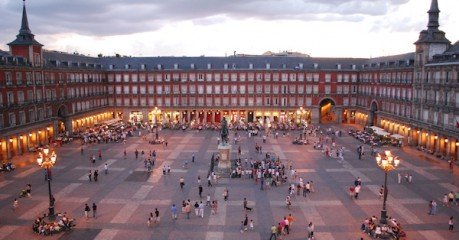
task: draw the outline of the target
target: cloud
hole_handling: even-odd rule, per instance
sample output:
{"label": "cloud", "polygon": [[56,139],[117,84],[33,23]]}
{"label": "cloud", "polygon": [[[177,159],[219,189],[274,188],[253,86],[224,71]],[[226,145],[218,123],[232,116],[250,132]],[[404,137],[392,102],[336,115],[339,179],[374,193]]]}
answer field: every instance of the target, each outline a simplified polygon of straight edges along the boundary
{"label": "cloud", "polygon": [[[95,1],[75,0],[70,1],[52,0],[42,0],[38,1],[28,1],[27,5],[30,24],[33,32],[43,34],[70,33],[98,36],[110,36],[155,31],[165,25],[173,22],[190,20],[203,25],[218,23],[224,20],[223,16],[229,19],[251,19],[274,20],[296,19],[306,21],[312,20],[329,21],[361,21],[364,16],[378,16],[386,14],[389,8],[406,3],[409,0],[230,0],[153,0],[99,0]],[[0,26],[6,33],[17,32],[20,22],[21,8],[20,1],[14,0],[1,0],[0,16],[4,16],[9,21],[1,21]]]}

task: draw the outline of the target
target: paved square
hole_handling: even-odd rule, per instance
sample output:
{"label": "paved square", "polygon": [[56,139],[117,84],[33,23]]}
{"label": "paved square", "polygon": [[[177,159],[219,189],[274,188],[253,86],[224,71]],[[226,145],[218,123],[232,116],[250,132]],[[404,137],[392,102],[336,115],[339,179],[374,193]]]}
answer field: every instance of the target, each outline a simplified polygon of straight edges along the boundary
{"label": "paved square", "polygon": [[[199,131],[181,131],[165,130],[160,133],[170,142],[166,150],[160,145],[149,145],[143,138],[131,137],[126,143],[96,144],[87,146],[83,157],[79,151],[80,146],[75,142],[57,149],[58,160],[53,172],[52,191],[57,200],[56,212],[65,211],[78,220],[76,228],[69,232],[41,238],[52,239],[201,239],[209,240],[232,239],[269,239],[271,225],[290,213],[296,218],[291,233],[284,239],[306,239],[306,225],[311,221],[316,225],[316,239],[350,239],[369,238],[360,232],[360,225],[364,218],[374,215],[379,216],[383,204],[377,193],[384,180],[384,173],[378,169],[373,158],[367,153],[363,160],[358,160],[354,150],[359,143],[345,134],[337,140],[337,144],[345,147],[345,163],[339,163],[335,158],[327,159],[321,151],[314,150],[312,145],[302,146],[290,144],[299,133],[294,132],[278,139],[269,138],[264,145],[260,136],[248,138],[246,132],[239,132],[243,139],[232,150],[233,158],[237,153],[237,146],[241,146],[243,155],[253,159],[258,159],[265,155],[255,154],[255,143],[262,145],[264,152],[275,152],[287,165],[291,164],[304,180],[314,182],[315,192],[306,197],[294,196],[291,210],[286,210],[284,201],[288,186],[270,187],[263,191],[251,178],[234,179],[222,178],[214,187],[208,187],[206,178],[212,153],[216,153],[218,132],[209,130]],[[459,238],[459,233],[447,231],[449,215],[459,220],[458,206],[446,207],[441,205],[442,195],[450,191],[458,191],[458,174],[451,174],[444,163],[409,148],[392,150],[403,160],[399,169],[389,173],[388,213],[400,221],[410,239],[442,240]],[[44,180],[44,171],[37,166],[29,165],[10,173],[0,173],[0,239],[39,239],[31,230],[33,219],[48,211],[47,184]],[[170,211],[171,204],[176,204],[179,209],[183,200],[204,201],[207,195],[219,201],[218,214],[211,215],[209,207],[205,208],[204,218],[196,217],[193,210],[189,221],[184,214],[179,214],[178,220],[172,221]],[[156,150],[158,157],[152,173],[148,173],[141,158],[135,160],[134,149],[147,152]],[[240,226],[245,214],[242,208],[242,201],[245,196],[249,201],[249,205],[254,207],[254,211],[247,214],[255,223],[255,230],[241,233]],[[358,176],[362,179],[363,186],[359,200],[351,200],[346,190]],[[19,208],[13,213],[12,202],[27,182],[33,184],[32,198],[19,198]],[[98,204],[98,218],[86,220],[83,213],[84,204]],[[160,211],[161,223],[147,227],[148,214],[156,209]],[[428,202],[435,198],[439,204],[437,216],[428,216]],[[397,183],[397,172],[402,174],[409,173],[413,175],[413,183]],[[89,162],[89,155],[101,149],[104,159],[93,164]],[[99,170],[99,181],[88,182],[88,170]],[[197,179],[200,175],[204,187],[203,198],[199,199]],[[222,195],[225,188],[229,188],[229,201],[225,202]],[[163,166],[171,166],[171,174],[162,175]],[[182,191],[179,186],[179,177],[184,177],[186,184]],[[109,164],[109,174],[104,174],[104,163]],[[191,156],[194,152],[197,161],[191,164]],[[128,153],[127,160],[123,156],[124,148]],[[184,162],[188,161],[188,169],[183,168]],[[345,130],[346,126],[335,126]]]}

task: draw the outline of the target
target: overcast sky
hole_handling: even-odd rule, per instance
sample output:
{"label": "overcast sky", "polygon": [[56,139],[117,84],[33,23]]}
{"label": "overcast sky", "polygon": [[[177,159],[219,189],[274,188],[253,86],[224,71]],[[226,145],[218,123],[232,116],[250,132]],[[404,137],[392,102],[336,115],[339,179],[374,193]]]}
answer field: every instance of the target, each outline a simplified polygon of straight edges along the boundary
{"label": "overcast sky", "polygon": [[[427,13],[431,0],[159,0],[26,0],[30,28],[40,43],[44,44],[46,49],[80,53],[94,56],[100,53],[107,55],[119,54],[137,56],[226,56],[234,53],[259,54],[269,50],[275,52],[287,50],[305,53],[315,57],[371,57],[412,52],[420,31],[426,28],[428,17]],[[22,0],[0,0],[0,28],[3,32],[0,36],[0,49],[8,50],[7,43],[13,41],[20,27],[22,10]],[[459,6],[459,0],[438,0],[440,9],[440,29],[446,32],[447,38],[454,43],[459,39],[459,17],[457,13]]]}

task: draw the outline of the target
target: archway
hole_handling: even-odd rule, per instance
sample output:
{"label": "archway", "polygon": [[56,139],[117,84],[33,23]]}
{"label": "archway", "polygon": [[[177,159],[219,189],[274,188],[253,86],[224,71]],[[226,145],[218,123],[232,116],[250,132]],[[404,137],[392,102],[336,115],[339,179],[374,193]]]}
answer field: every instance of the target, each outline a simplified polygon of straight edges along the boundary
{"label": "archway", "polygon": [[372,101],[370,108],[370,111],[368,120],[368,124],[369,126],[373,126],[377,125],[377,116],[378,106],[376,101]]}
{"label": "archway", "polygon": [[65,123],[67,119],[66,120],[67,113],[67,109],[65,105],[61,105],[58,110],[57,114],[58,120],[58,133],[64,133],[66,131],[66,127]]}
{"label": "archway", "polygon": [[320,123],[323,124],[330,123],[334,123],[336,120],[335,107],[335,103],[332,99],[328,98],[324,98],[326,99],[321,100],[319,106],[320,104],[320,112],[319,110],[320,118]]}

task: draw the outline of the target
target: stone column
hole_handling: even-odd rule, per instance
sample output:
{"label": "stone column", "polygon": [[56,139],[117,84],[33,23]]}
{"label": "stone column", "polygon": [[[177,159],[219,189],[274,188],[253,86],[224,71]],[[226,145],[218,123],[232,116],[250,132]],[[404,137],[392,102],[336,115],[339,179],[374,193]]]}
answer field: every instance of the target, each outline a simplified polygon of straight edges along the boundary
{"label": "stone column", "polygon": [[215,124],[215,111],[212,111],[212,120],[211,118],[213,124],[214,122]]}
{"label": "stone column", "polygon": [[187,122],[190,123],[191,119],[191,113],[189,109],[187,112]]}
{"label": "stone column", "polygon": [[16,139],[17,145],[18,155],[22,155],[23,152],[22,147],[22,139],[21,139],[19,134],[16,135]]}
{"label": "stone column", "polygon": [[204,110],[204,112],[203,123],[206,124],[207,122],[207,110]]}
{"label": "stone column", "polygon": [[6,159],[11,159],[12,155],[11,157],[12,154],[11,153],[11,146],[10,137],[6,137],[6,150],[7,156],[6,154]]}

